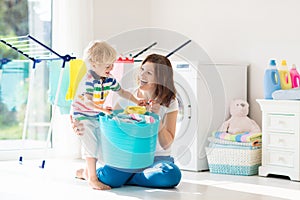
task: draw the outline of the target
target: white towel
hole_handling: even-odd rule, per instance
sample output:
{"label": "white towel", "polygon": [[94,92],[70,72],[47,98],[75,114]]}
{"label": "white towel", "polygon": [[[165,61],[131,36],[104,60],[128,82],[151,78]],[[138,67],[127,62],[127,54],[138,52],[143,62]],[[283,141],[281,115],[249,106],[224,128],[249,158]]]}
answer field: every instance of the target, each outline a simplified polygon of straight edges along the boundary
{"label": "white towel", "polygon": [[277,90],[272,93],[272,96],[274,100],[300,100],[300,87],[297,87],[299,88],[295,88],[286,90]]}

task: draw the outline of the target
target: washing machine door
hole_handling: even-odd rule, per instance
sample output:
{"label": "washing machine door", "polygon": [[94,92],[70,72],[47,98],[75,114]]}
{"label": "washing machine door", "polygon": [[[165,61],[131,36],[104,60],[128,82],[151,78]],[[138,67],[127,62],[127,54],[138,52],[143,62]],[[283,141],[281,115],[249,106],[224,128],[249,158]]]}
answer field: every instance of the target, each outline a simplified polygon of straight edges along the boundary
{"label": "washing machine door", "polygon": [[[174,141],[172,145],[172,155],[176,161],[181,160],[183,156],[188,160],[192,158],[190,148],[192,143],[195,139],[195,135],[197,132],[197,125],[196,127],[197,119],[197,112],[196,95],[191,86],[187,81],[186,77],[181,76],[178,72],[174,71],[174,79],[175,85],[177,92],[177,97],[179,105],[179,110],[177,119],[176,132]],[[182,163],[183,165],[186,163]]]}

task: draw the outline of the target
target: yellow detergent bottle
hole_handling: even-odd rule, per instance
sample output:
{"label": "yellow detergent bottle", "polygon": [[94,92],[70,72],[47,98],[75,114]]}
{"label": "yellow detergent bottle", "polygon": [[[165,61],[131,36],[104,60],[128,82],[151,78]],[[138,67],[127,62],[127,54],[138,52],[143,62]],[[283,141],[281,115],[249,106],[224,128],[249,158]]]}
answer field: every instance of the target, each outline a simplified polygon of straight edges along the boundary
{"label": "yellow detergent bottle", "polygon": [[290,75],[286,60],[282,60],[281,63],[281,64],[278,69],[278,73],[279,73],[281,89],[285,90],[293,88],[292,87],[291,77]]}

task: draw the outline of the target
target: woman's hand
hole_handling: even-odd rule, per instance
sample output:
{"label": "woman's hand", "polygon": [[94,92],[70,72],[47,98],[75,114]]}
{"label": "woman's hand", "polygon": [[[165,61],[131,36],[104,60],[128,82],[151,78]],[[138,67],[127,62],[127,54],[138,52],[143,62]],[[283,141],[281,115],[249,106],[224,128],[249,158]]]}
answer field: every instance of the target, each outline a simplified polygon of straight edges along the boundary
{"label": "woman's hand", "polygon": [[150,100],[149,99],[148,104],[146,107],[149,112],[153,112],[154,113],[159,114],[160,108],[160,104],[155,102],[154,100]]}
{"label": "woman's hand", "polygon": [[70,115],[70,119],[72,128],[75,134],[78,135],[83,135],[84,127],[82,123],[80,123],[80,121],[73,119],[72,115]]}

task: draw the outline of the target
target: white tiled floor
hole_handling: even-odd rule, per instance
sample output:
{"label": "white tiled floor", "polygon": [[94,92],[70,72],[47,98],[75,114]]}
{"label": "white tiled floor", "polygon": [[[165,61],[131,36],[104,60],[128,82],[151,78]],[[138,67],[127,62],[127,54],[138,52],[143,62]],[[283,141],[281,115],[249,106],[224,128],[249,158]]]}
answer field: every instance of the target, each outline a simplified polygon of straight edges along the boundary
{"label": "white tiled floor", "polygon": [[74,200],[93,199],[131,199],[135,200],[140,199],[149,199],[153,200],[160,199],[172,199],[176,200],[183,199],[187,199],[191,200],[198,199],[208,200],[220,199],[224,200],[229,199],[231,200],[236,199],[242,200],[259,199],[267,200],[272,199],[299,199],[300,193],[300,182],[291,181],[283,178],[248,176],[237,176],[216,174],[212,174],[208,172],[191,172],[183,171],[183,178],[180,184],[175,189],[156,189],[130,186],[109,190],[111,191],[99,191],[91,189],[85,182],[74,178],[74,173],[76,169],[83,167],[84,162],[80,160],[50,159],[46,161],[46,166],[43,170],[39,168],[40,160],[24,161],[24,165],[19,165],[17,161],[0,161],[0,200],[17,200],[21,199],[26,200],[48,200],[70,199]]}

